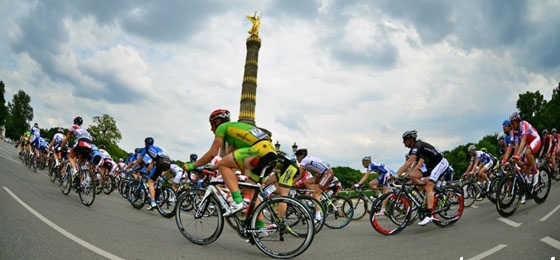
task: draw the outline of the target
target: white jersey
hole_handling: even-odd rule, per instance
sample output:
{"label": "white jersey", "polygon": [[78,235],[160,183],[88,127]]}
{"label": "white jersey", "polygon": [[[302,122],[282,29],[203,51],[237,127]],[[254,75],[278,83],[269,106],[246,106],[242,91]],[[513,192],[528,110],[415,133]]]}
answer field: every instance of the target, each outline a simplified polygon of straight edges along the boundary
{"label": "white jersey", "polygon": [[108,152],[104,149],[99,149],[100,154],[102,159],[111,159],[112,161],[112,158]]}
{"label": "white jersey", "polygon": [[320,174],[327,170],[331,168],[330,166],[331,165],[326,162],[316,157],[309,156],[307,156],[300,161],[300,166],[302,166],[308,171],[309,171]]}
{"label": "white jersey", "polygon": [[61,133],[56,133],[53,137],[54,142],[54,146],[61,144],[62,142],[65,138],[65,136]]}

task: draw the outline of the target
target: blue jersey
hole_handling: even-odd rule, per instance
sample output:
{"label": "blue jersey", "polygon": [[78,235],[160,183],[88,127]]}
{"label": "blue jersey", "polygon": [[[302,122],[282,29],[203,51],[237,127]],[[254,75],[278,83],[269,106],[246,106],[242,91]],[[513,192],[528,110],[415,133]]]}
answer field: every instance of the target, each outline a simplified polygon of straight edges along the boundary
{"label": "blue jersey", "polygon": [[389,173],[393,174],[395,172],[390,169],[383,163],[378,163],[372,162],[368,167],[368,168],[371,172],[375,172],[379,174],[381,176],[386,174]]}
{"label": "blue jersey", "polygon": [[44,138],[40,137],[39,142],[39,147],[42,148],[48,148],[49,144]]}
{"label": "blue jersey", "polygon": [[152,159],[155,159],[159,157],[163,157],[168,158],[169,156],[164,152],[162,148],[158,147],[159,146],[150,145],[150,146],[142,148],[142,150],[140,154],[143,158],[146,154],[147,155]]}

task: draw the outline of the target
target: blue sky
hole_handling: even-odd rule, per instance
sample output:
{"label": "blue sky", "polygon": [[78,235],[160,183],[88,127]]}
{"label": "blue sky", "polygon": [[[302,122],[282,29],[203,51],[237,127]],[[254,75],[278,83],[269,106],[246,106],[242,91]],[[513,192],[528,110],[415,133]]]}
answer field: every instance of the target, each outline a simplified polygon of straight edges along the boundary
{"label": "blue sky", "polygon": [[177,0],[153,1],[86,1],[82,0],[22,1],[0,0],[0,14],[4,18],[0,28],[0,78],[5,84],[7,101],[20,89],[31,95],[35,119],[42,128],[61,126],[69,127],[76,115],[84,116],[86,126],[92,123],[92,117],[106,113],[114,117],[123,136],[120,146],[128,151],[142,145],[144,137],[150,136],[174,158],[185,160],[190,153],[204,154],[213,139],[207,119],[210,112],[218,108],[230,109],[235,120],[238,115],[247,37],[251,23],[244,18],[256,11],[261,17],[256,123],[274,132],[272,137],[288,152],[294,142],[333,165],[361,169],[360,159],[367,154],[393,168],[399,167],[406,152],[400,137],[405,130],[417,129],[421,138],[442,150],[448,150],[501,130],[500,123],[513,111],[519,94],[538,90],[548,99],[560,80],[560,16],[560,0],[526,1],[396,1],[382,0],[360,1],[258,1],[191,1]]}

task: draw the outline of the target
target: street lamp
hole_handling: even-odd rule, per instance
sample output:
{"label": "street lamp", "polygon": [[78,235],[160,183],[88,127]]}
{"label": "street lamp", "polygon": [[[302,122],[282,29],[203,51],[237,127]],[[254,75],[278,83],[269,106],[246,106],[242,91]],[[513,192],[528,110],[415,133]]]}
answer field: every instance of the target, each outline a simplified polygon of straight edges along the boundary
{"label": "street lamp", "polygon": [[295,141],[294,144],[292,146],[292,150],[294,154],[295,154],[298,148],[297,144],[296,143]]}
{"label": "street lamp", "polygon": [[274,145],[277,152],[278,150],[279,152],[281,145],[278,140],[277,143]]}

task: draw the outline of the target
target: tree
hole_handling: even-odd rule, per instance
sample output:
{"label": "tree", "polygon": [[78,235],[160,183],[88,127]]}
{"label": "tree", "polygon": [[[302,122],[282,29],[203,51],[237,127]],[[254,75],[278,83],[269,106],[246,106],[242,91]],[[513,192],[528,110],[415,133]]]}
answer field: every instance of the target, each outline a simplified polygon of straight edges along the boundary
{"label": "tree", "polygon": [[8,112],[8,108],[6,106],[5,97],[4,99],[5,91],[5,86],[3,82],[4,81],[0,81],[0,128],[2,128],[5,124],[7,118],[9,114]]}
{"label": "tree", "polygon": [[104,145],[106,146],[110,144],[115,144],[119,142],[122,138],[121,134],[119,130],[116,125],[114,118],[107,114],[104,114],[100,116],[93,116],[93,125],[90,125],[88,129],[87,129],[94,139],[94,142],[98,145]]}
{"label": "tree", "polygon": [[520,94],[516,106],[519,110],[521,118],[527,121],[532,122],[534,117],[541,112],[544,108],[547,102],[542,94],[538,91],[533,93],[528,91],[524,94]]}
{"label": "tree", "polygon": [[31,99],[29,95],[22,90],[19,90],[13,97],[12,103],[8,103],[8,116],[6,122],[6,136],[15,140],[19,138],[25,131],[29,129],[30,124],[29,123],[33,118],[33,109],[30,105]]}

